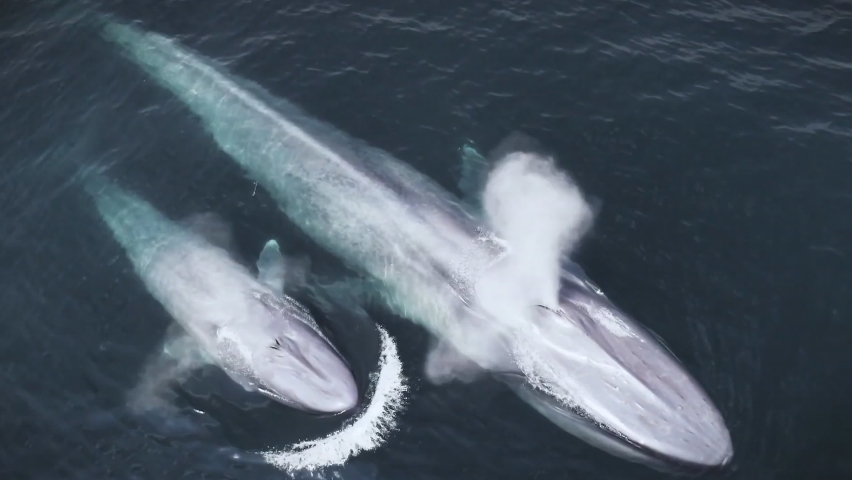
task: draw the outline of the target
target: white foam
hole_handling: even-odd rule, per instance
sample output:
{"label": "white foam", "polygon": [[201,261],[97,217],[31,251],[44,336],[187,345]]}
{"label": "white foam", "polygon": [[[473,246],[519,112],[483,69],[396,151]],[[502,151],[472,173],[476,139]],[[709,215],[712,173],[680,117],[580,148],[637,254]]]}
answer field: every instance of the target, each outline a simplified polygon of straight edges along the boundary
{"label": "white foam", "polygon": [[386,442],[388,435],[397,427],[397,417],[405,405],[405,394],[408,389],[394,340],[383,328],[377,326],[381,335],[382,350],[379,362],[379,372],[373,375],[373,394],[369,406],[356,418],[345,425],[341,430],[320,439],[301,442],[279,451],[267,451],[262,454],[267,462],[290,473],[297,471],[313,471],[327,466],[343,464],[349,459],[363,451],[371,450]]}
{"label": "white foam", "polygon": [[550,363],[538,354],[538,349],[531,345],[528,337],[522,333],[515,335],[512,354],[516,364],[523,373],[531,386],[554,398],[564,406],[571,408],[577,405],[576,399],[571,396],[568,389],[562,388],[550,379],[559,378]]}
{"label": "white foam", "polygon": [[[530,321],[531,310],[536,304],[557,308],[561,269],[561,259],[569,254],[592,225],[594,215],[581,190],[569,175],[558,168],[552,158],[529,153],[513,152],[501,159],[490,173],[482,194],[483,211],[489,224],[509,246],[505,255],[478,280],[476,290],[478,305],[496,321],[491,324],[512,331],[525,332],[535,324]],[[533,364],[542,360],[513,351],[514,356],[522,355],[519,364]],[[522,344],[534,349],[535,344],[528,345],[530,332],[526,332],[524,342],[513,341],[516,349]],[[532,377],[530,382],[541,383]]]}
{"label": "white foam", "polygon": [[619,337],[630,337],[637,338],[637,340],[642,341],[641,338],[637,337],[622,320],[612,313],[608,308],[601,306],[596,306],[581,302],[571,300],[572,304],[584,310],[587,314],[610,332]]}

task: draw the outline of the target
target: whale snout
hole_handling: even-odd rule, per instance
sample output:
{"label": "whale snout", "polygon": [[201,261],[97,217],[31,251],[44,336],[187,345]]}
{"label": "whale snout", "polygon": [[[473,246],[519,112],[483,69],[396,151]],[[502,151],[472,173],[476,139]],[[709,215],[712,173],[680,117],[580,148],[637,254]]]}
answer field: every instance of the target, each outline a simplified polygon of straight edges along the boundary
{"label": "whale snout", "polygon": [[573,274],[564,274],[558,305],[539,307],[533,316],[535,328],[531,329],[520,346],[520,351],[535,351],[525,372],[527,377],[540,378],[547,386],[547,393],[524,382],[510,384],[529,404],[563,429],[591,444],[618,456],[663,470],[707,470],[721,468],[731,463],[734,453],[730,433],[720,412],[703,389],[655,334],[635,321],[617,307],[574,266]]}
{"label": "whale snout", "polygon": [[697,426],[701,431],[694,431],[686,436],[682,435],[684,425],[692,422],[674,412],[657,412],[656,420],[665,420],[666,425],[656,423],[653,427],[646,424],[640,428],[617,430],[611,425],[618,424],[624,425],[622,416],[632,414],[626,407],[619,412],[589,411],[579,406],[568,406],[546,393],[533,387],[521,376],[504,375],[500,378],[506,383],[527,403],[557,426],[592,446],[629,461],[641,463],[660,471],[671,473],[698,474],[722,469],[730,464],[734,455],[730,435],[724,425],[714,420]]}
{"label": "whale snout", "polygon": [[288,334],[277,337],[271,347],[265,352],[258,370],[268,395],[296,408],[310,412],[324,414],[339,414],[353,409],[359,404],[359,390],[354,376],[348,365],[329,342],[306,325],[294,324],[289,329]]}
{"label": "whale snout", "polygon": [[301,393],[304,404],[311,410],[318,413],[332,414],[343,413],[355,409],[359,402],[359,391],[353,374],[344,361],[333,351],[324,350],[319,354],[315,354],[311,360],[312,368],[317,374]]}

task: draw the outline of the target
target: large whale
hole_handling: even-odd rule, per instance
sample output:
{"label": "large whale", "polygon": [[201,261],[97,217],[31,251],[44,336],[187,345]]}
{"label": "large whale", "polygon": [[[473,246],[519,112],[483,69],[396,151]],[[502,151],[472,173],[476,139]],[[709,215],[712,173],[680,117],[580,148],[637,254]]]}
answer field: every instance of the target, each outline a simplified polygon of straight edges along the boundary
{"label": "large whale", "polygon": [[101,24],[103,36],[194,112],[219,146],[275,199],[284,213],[316,242],[365,275],[370,288],[391,310],[427,328],[437,340],[426,361],[426,375],[436,383],[489,371],[509,385],[524,400],[563,429],[615,455],[656,466],[717,467],[727,464],[732,456],[731,439],[722,417],[699,385],[654,337],[645,331],[601,294],[574,263],[554,264],[557,288],[550,292],[534,292],[537,283],[514,277],[508,265],[518,264],[512,244],[496,234],[487,221],[433,181],[395,158],[311,117],[291,103],[271,96],[259,86],[227,74],[224,68],[163,36],[106,19]]}
{"label": "large whale", "polygon": [[282,291],[287,266],[274,239],[266,243],[257,263],[259,274],[257,278],[234,259],[229,250],[229,230],[222,220],[212,214],[199,214],[180,222],[172,221],[140,197],[119,187],[100,173],[90,172],[83,176],[85,189],[93,199],[100,216],[127,253],[135,271],[153,297],[158,300],[185,332],[184,336],[172,338],[171,345],[186,345],[188,340],[199,346],[201,355],[220,367],[236,382],[249,391],[257,391],[283,404],[312,413],[335,414],[353,409],[358,403],[358,390],[352,373],[335,348],[323,335],[308,311]]}

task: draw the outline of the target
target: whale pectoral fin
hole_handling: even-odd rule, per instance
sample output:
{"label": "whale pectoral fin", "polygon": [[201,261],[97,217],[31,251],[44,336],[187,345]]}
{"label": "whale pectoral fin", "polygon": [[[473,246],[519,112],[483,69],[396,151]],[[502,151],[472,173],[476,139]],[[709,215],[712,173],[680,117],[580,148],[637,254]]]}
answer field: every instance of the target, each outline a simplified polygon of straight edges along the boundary
{"label": "whale pectoral fin", "polygon": [[310,269],[310,259],[306,256],[289,257],[285,260],[280,251],[278,243],[274,240],[269,240],[265,245],[257,261],[258,279],[277,293],[296,290],[305,286]]}
{"label": "whale pectoral fin", "polygon": [[482,190],[489,167],[489,163],[475,148],[472,144],[467,143],[460,148],[461,162],[461,174],[458,185],[464,200],[471,207],[479,207],[479,196]]}
{"label": "whale pectoral fin", "polygon": [[265,284],[277,293],[283,292],[285,277],[285,265],[283,257],[280,252],[278,243],[274,240],[269,240],[265,245],[259,256],[256,264],[258,271],[258,280]]}
{"label": "whale pectoral fin", "polygon": [[198,343],[176,324],[171,324],[167,330],[160,349],[154,352],[148,359],[137,383],[128,393],[128,405],[133,411],[140,412],[173,408],[168,400],[170,386],[176,383],[180,384],[187,380],[193,370],[215,362],[205,354]]}
{"label": "whale pectoral fin", "polygon": [[173,359],[183,366],[187,371],[208,364],[214,364],[215,362],[190,335],[177,324],[173,323],[167,328],[162,349],[162,355]]}
{"label": "whale pectoral fin", "polygon": [[188,229],[201,236],[211,243],[229,252],[233,250],[233,237],[230,226],[217,214],[209,212],[192,215],[184,219],[181,223]]}
{"label": "whale pectoral fin", "polygon": [[488,373],[473,361],[465,356],[454,347],[450,342],[441,339],[437,341],[427,355],[425,366],[425,373],[428,380],[434,384],[444,384],[454,380],[459,380],[465,382],[470,382]]}

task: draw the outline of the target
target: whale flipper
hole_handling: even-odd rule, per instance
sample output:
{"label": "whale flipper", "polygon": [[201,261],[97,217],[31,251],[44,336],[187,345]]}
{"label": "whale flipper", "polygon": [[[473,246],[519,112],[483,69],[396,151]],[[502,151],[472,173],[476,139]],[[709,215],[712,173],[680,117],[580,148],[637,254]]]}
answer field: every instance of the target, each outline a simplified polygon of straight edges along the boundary
{"label": "whale flipper", "polygon": [[258,279],[277,293],[284,293],[285,289],[289,291],[293,291],[304,286],[307,282],[307,277],[310,270],[310,260],[307,256],[291,257],[285,260],[276,240],[269,240],[265,245],[257,261]]}
{"label": "whale flipper", "polygon": [[258,271],[258,279],[277,293],[283,292],[285,277],[285,266],[283,256],[281,255],[278,243],[274,240],[269,240],[265,245],[259,256],[256,264]]}
{"label": "whale flipper", "polygon": [[160,349],[152,354],[147,361],[137,383],[128,393],[128,406],[134,411],[138,413],[159,409],[170,410],[174,408],[170,402],[171,396],[170,387],[176,383],[180,384],[187,380],[193,370],[215,362],[204,352],[199,343],[192,338],[176,323],[172,323],[167,329]]}
{"label": "whale flipper", "polygon": [[214,213],[209,212],[192,215],[181,221],[182,225],[191,231],[204,238],[211,243],[229,252],[233,252],[233,236],[230,227],[221,217]]}
{"label": "whale flipper", "polygon": [[478,208],[479,204],[479,199],[489,168],[489,161],[479,153],[472,144],[467,143],[460,148],[461,160],[461,174],[458,185],[461,192],[463,201],[470,207]]}

